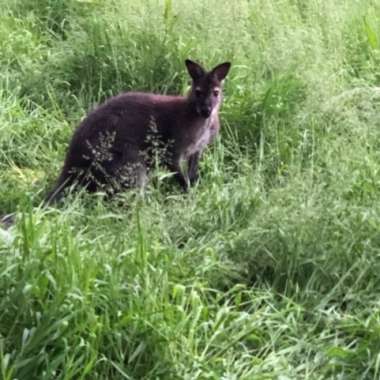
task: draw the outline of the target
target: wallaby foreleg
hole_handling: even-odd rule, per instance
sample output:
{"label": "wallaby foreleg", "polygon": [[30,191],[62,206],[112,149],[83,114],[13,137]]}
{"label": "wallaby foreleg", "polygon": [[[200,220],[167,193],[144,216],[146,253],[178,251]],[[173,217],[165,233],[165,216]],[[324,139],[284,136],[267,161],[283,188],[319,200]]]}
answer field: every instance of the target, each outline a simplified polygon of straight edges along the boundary
{"label": "wallaby foreleg", "polygon": [[180,164],[180,157],[181,156],[177,155],[176,156],[169,160],[168,159],[167,165],[169,170],[174,173],[174,177],[175,179],[179,184],[183,190],[183,191],[187,192],[189,188],[189,181],[187,177],[183,174]]}
{"label": "wallaby foreleg", "polygon": [[198,170],[198,165],[200,157],[200,152],[197,152],[195,153],[189,157],[188,162],[188,174],[190,185],[191,185],[195,184],[199,177]]}

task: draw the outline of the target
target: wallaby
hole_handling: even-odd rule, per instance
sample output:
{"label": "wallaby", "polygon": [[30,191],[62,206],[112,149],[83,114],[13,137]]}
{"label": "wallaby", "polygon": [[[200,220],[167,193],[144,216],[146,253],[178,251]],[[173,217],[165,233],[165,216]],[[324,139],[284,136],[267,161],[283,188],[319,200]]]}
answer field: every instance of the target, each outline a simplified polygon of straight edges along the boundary
{"label": "wallaby", "polygon": [[[91,192],[111,186],[114,191],[122,188],[145,183],[147,173],[157,153],[157,148],[161,148],[159,158],[173,174],[184,191],[198,179],[198,161],[205,147],[213,141],[220,128],[218,113],[222,98],[222,84],[230,68],[230,62],[222,63],[208,72],[199,64],[188,59],[185,63],[192,80],[192,86],[188,96],[170,96],[145,93],[129,92],[113,97],[90,113],[81,123],[74,134],[67,153],[63,168],[55,187],[47,197],[48,204],[60,198],[64,189],[76,183],[81,185]],[[182,172],[181,160],[187,161],[187,173]]]}

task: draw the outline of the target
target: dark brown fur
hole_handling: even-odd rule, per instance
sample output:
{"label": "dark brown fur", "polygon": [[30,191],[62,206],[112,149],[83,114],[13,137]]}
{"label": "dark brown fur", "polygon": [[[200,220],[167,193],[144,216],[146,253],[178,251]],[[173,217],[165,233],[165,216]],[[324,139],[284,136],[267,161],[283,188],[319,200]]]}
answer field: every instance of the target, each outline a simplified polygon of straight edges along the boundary
{"label": "dark brown fur", "polygon": [[[146,93],[126,93],[113,97],[90,113],[82,122],[73,135],[62,170],[55,187],[46,199],[48,203],[60,198],[64,189],[77,183],[90,191],[111,188],[113,192],[129,186],[142,185],[157,152],[160,159],[174,174],[177,181],[184,190],[196,181],[198,174],[198,162],[204,148],[213,141],[219,130],[218,109],[222,99],[221,88],[222,82],[228,72],[230,64],[225,62],[208,72],[194,62],[187,60],[186,64],[193,81],[191,91],[187,97],[158,95]],[[186,160],[188,165],[187,174],[183,173],[180,166],[181,160]]]}

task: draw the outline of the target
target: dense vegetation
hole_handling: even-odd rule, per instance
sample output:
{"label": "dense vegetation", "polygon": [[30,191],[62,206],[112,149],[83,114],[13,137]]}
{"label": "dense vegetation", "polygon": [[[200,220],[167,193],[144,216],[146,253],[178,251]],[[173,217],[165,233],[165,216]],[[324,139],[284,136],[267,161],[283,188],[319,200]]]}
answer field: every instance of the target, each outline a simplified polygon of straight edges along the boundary
{"label": "dense vegetation", "polygon": [[[0,230],[0,377],[5,380],[18,379],[376,379],[380,377],[380,89],[380,4],[379,0],[233,0],[118,1],[110,0],[3,0],[0,10],[0,214],[17,210],[17,224],[8,231]],[[187,56],[210,66],[229,59],[234,63],[226,84],[222,136],[203,158],[200,183],[186,196],[167,182],[167,174],[158,168],[145,192],[126,192],[110,202],[101,194],[72,194],[60,208],[43,209],[39,204],[57,176],[73,129],[89,109],[113,94],[130,89],[185,94],[189,80],[183,62]]]}

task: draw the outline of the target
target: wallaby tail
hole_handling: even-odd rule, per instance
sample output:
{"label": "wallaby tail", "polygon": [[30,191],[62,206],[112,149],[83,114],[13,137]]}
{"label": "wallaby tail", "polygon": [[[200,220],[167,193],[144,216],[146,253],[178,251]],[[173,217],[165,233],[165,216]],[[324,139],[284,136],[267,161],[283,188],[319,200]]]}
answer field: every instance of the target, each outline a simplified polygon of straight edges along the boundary
{"label": "wallaby tail", "polygon": [[6,229],[10,228],[15,222],[15,213],[11,213],[6,215],[5,215],[1,217],[0,222],[0,226]]}
{"label": "wallaby tail", "polygon": [[64,191],[67,187],[72,185],[74,181],[72,176],[67,176],[65,172],[62,172],[62,173],[58,179],[55,186],[54,186],[53,190],[51,190],[45,198],[43,204],[45,206],[49,206],[54,203],[58,202],[63,197],[63,193]]}

